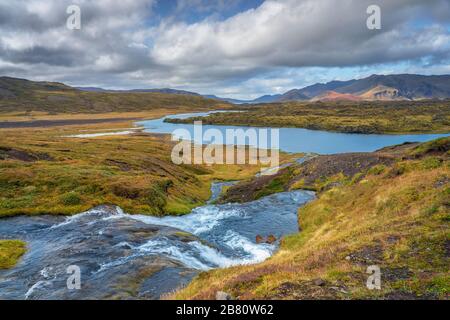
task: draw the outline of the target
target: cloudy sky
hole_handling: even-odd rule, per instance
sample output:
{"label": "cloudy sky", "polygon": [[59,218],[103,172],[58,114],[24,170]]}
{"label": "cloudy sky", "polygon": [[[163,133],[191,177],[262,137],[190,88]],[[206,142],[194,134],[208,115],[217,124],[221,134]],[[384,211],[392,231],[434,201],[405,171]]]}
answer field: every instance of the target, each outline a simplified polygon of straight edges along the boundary
{"label": "cloudy sky", "polygon": [[[373,74],[411,73],[430,74],[450,74],[450,0],[196,0],[0,0],[0,74],[37,80],[59,81],[76,86],[96,86],[113,89],[169,87],[236,98],[252,98],[265,94],[280,93],[314,83],[363,77]],[[368,6],[374,4],[381,8],[381,30],[369,30],[366,25]],[[81,30],[67,29],[67,7],[73,3],[81,8]]]}

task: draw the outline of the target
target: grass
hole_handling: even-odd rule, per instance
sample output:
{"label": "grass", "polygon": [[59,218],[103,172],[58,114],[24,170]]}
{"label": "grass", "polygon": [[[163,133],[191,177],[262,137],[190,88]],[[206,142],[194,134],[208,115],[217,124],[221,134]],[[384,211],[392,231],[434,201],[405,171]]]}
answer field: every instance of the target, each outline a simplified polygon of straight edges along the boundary
{"label": "grass", "polygon": [[22,256],[26,251],[26,243],[22,241],[18,240],[0,240],[0,269],[8,269],[14,267]]}
{"label": "grass", "polygon": [[441,101],[427,100],[428,101],[402,102],[360,102],[356,103],[348,102],[320,102],[314,103],[290,102],[242,107],[245,112],[212,114],[206,117],[199,117],[187,119],[172,119],[167,121],[177,123],[185,122],[190,123],[196,120],[202,120],[204,124],[240,125],[251,126],[292,127],[351,133],[388,133],[392,134],[411,133],[450,133],[450,100]]}
{"label": "grass", "polygon": [[439,153],[446,152],[448,156],[449,154],[450,156],[450,139],[446,138],[443,138],[435,140],[425,143],[421,144],[415,148],[410,151],[409,154],[410,156],[419,157],[427,154],[434,153]]}
{"label": "grass", "polygon": [[222,102],[204,98],[200,96],[167,94],[159,93],[123,93],[87,92],[76,90],[60,83],[36,82],[19,79],[0,77],[0,84],[1,91],[0,98],[0,113],[13,113],[22,112],[26,113],[35,112],[43,112],[52,114],[69,113],[87,113],[91,114],[115,112],[136,112],[149,111],[158,109],[173,110],[182,108],[193,109],[210,110],[216,108],[227,107],[228,105]]}
{"label": "grass", "polygon": [[[420,298],[447,299],[449,294],[449,236],[450,162],[446,153],[438,155],[427,155],[418,159],[405,159],[388,166],[378,167],[363,178],[324,191],[318,199],[299,209],[299,222],[302,232],[283,238],[280,250],[272,257],[261,264],[221,269],[202,273],[188,286],[169,297],[179,299],[212,299],[217,291],[225,291],[240,299],[392,299]],[[370,265],[379,265],[382,273],[382,290],[369,291],[366,287],[367,276],[366,268]],[[321,279],[322,284],[318,285],[316,279]],[[429,160],[438,157],[440,161]],[[398,167],[404,168],[399,172]]]}
{"label": "grass", "polygon": [[[276,177],[272,180],[266,185],[264,185],[261,189],[256,192],[254,199],[256,200],[269,195],[276,193],[283,192],[285,191],[285,187],[288,182],[289,178],[289,174],[284,174]],[[289,172],[289,168],[287,171]]]}
{"label": "grass", "polygon": [[[0,216],[53,214],[58,215],[69,215],[79,213],[99,205],[112,204],[122,207],[126,212],[156,215],[178,215],[188,213],[194,208],[204,204],[209,199],[211,181],[224,180],[248,179],[261,169],[256,165],[215,165],[211,166],[189,165],[178,166],[171,162],[172,143],[168,135],[157,135],[137,134],[129,136],[102,137],[90,139],[64,138],[68,135],[91,132],[108,128],[126,128],[133,125],[129,120],[122,123],[28,129],[8,129],[0,130],[2,138],[0,144]],[[26,161],[15,158],[19,153]],[[281,155],[282,161],[292,156]]]}

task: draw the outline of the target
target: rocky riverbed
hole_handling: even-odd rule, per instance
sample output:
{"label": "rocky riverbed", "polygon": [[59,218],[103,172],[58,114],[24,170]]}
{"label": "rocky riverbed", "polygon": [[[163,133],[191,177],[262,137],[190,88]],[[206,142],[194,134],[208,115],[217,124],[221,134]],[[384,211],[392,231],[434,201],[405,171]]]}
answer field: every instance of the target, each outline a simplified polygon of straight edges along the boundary
{"label": "rocky riverbed", "polygon": [[[69,218],[50,216],[31,217],[23,216],[0,220],[0,239],[22,239],[28,243],[28,252],[14,269],[0,271],[0,299],[156,299],[186,284],[201,271],[222,267],[260,262],[271,256],[279,243],[256,243],[257,235],[267,237],[272,234],[276,239],[298,231],[297,214],[298,207],[314,198],[313,192],[297,191],[272,195],[250,203],[240,204],[207,205],[196,209],[186,216],[161,218],[139,215],[127,215],[119,207],[103,206]],[[81,290],[71,290],[67,289],[68,266],[79,266],[81,273]],[[213,188],[213,195],[217,198],[221,186],[216,184]]]}

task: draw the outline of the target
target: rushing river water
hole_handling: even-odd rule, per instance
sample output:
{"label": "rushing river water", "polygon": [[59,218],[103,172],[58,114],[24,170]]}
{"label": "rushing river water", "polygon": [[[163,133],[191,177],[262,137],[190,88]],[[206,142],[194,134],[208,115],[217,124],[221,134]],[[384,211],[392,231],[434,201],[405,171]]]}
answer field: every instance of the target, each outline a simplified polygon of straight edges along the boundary
{"label": "rushing river water", "polygon": [[[200,271],[213,268],[261,262],[269,257],[276,249],[277,244],[256,244],[256,235],[281,237],[298,231],[297,208],[314,198],[314,193],[305,191],[296,191],[269,196],[254,202],[243,204],[208,205],[195,209],[188,216],[159,218],[140,215],[129,215],[114,207],[102,207],[68,218],[50,216],[30,217],[25,216],[2,219],[0,223],[0,238],[24,239],[28,244],[28,251],[17,266],[10,270],[0,271],[0,299],[83,299],[126,298],[156,299],[187,283]],[[66,284],[68,276],[67,267],[73,265],[80,266],[82,290],[68,290]],[[214,184],[212,196],[216,196],[222,184]]]}
{"label": "rushing river water", "polygon": [[[250,203],[214,205],[212,201],[220,194],[222,187],[232,183],[217,183],[212,186],[212,198],[208,205],[195,209],[187,216],[161,218],[139,215],[129,215],[114,207],[103,206],[69,218],[50,216],[30,217],[22,216],[0,220],[0,239],[21,239],[27,242],[28,250],[17,266],[9,270],[0,270],[0,299],[156,299],[188,283],[200,270],[261,262],[271,256],[279,243],[256,243],[256,237],[274,235],[277,239],[298,231],[297,212],[298,208],[314,198],[314,193],[306,191],[298,191],[275,194]],[[312,152],[325,154],[345,152],[373,151],[380,148],[409,141],[426,141],[447,135],[367,135],[334,133],[301,129],[285,128],[280,130],[280,149],[289,152]],[[165,123],[163,118],[138,123],[146,132],[159,133],[172,133],[174,129],[183,128],[193,131],[193,125]],[[68,276],[67,267],[77,265],[81,270],[81,290],[68,290],[66,283]],[[204,130],[214,128],[222,130],[238,128],[227,126],[204,126]],[[80,138],[86,138],[110,134],[97,133],[92,135],[84,133]],[[184,118],[208,113],[178,115],[170,117]]]}
{"label": "rushing river water", "polygon": [[[372,152],[387,146],[390,146],[407,142],[424,142],[450,135],[448,134],[417,134],[397,135],[375,134],[351,134],[296,128],[279,128],[280,136],[279,149],[286,152],[297,153],[301,152],[327,154],[354,152]],[[175,124],[163,122],[167,118],[172,118],[183,119],[195,116],[204,116],[218,111],[213,112],[172,115],[164,118],[138,122],[137,125],[145,128],[145,132],[158,133],[172,133],[177,129],[183,128],[191,132],[192,137],[194,137],[194,126],[189,124]],[[268,129],[277,129],[275,128],[266,128],[244,127],[216,125],[203,125],[203,131],[213,128],[221,131],[224,137],[227,129],[242,129],[254,128],[255,130]],[[192,139],[197,143],[202,143],[203,141],[199,139]]]}

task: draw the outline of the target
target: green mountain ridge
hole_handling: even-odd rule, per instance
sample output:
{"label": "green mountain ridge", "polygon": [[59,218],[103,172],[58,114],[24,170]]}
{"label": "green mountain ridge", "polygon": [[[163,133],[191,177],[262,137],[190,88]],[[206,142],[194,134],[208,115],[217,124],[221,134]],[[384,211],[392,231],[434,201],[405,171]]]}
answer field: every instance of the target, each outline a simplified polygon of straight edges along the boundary
{"label": "green mountain ridge", "polygon": [[0,112],[30,112],[32,111],[54,113],[94,113],[117,112],[129,112],[146,111],[163,108],[170,109],[183,107],[189,109],[213,109],[217,106],[225,104],[223,102],[189,94],[176,94],[172,91],[166,90],[163,92],[149,90],[144,92],[138,91],[113,92],[103,91],[82,91],[58,82],[39,82],[8,77],[0,77]]}

